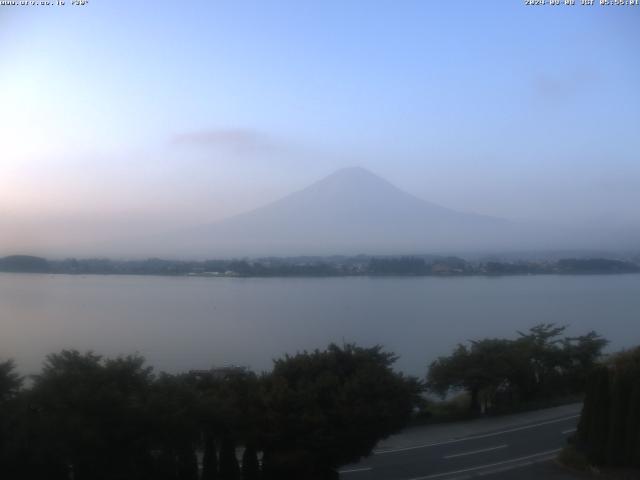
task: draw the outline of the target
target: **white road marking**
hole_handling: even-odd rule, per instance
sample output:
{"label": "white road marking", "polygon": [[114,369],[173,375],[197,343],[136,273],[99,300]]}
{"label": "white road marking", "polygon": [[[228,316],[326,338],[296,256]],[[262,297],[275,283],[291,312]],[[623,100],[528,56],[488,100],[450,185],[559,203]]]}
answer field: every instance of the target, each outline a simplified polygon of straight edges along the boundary
{"label": "white road marking", "polygon": [[337,473],[341,474],[344,474],[361,472],[373,470],[372,469],[371,467],[364,467],[362,468],[357,468],[353,469],[341,470]]}
{"label": "white road marking", "polygon": [[[547,462],[555,458],[555,453],[554,455],[544,456],[531,460],[500,467],[491,469],[481,472],[476,475],[481,476],[485,476],[512,470],[517,468],[521,468],[526,466],[530,466],[538,463]],[[448,480],[453,480],[452,478]]]}
{"label": "white road marking", "polygon": [[477,435],[445,441],[400,448],[385,450],[378,450],[373,452],[374,455],[378,455],[406,451],[456,443],[473,440],[491,437],[538,427],[561,422],[580,417],[580,415],[574,415],[572,416],[565,417],[558,419],[552,420],[530,425],[523,426],[486,434]]}
{"label": "white road marking", "polygon": [[408,480],[425,480],[437,478],[469,472],[480,470],[511,463],[519,462],[530,459],[547,455],[552,455],[559,452],[562,449],[556,449],[526,456],[503,461],[459,470],[418,477],[412,478]]}
{"label": "white road marking", "polygon": [[561,432],[564,435],[569,434],[574,432],[578,429],[574,428],[572,429],[565,430]]}
{"label": "white road marking", "polygon": [[505,448],[509,446],[506,444],[503,445],[486,448],[473,451],[455,454],[449,455],[443,457],[444,459],[448,459],[460,457],[470,455],[487,452]]}

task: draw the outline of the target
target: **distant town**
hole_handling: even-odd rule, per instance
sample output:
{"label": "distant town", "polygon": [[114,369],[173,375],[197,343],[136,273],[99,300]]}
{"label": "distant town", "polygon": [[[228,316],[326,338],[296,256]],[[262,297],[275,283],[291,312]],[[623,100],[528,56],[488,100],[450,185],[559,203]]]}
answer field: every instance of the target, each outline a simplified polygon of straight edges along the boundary
{"label": "distant town", "polygon": [[319,277],[342,276],[460,276],[483,275],[490,276],[517,275],[568,274],[616,274],[640,272],[640,256],[621,259],[607,258],[565,258],[541,260],[518,260],[492,259],[470,260],[452,256],[373,256],[283,257],[193,261],[152,258],[143,260],[117,260],[100,258],[51,260],[40,257],[24,255],[15,255],[0,258],[0,272],[64,274],[145,275],[212,277]]}

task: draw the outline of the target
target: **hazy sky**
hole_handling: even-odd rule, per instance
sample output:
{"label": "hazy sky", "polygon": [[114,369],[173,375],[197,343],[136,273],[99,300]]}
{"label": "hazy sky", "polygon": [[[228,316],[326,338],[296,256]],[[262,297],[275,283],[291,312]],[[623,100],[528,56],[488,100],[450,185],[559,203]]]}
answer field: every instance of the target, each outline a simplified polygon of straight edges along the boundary
{"label": "hazy sky", "polygon": [[299,188],[343,166],[358,164],[370,169],[417,196],[454,208],[505,217],[579,223],[640,224],[640,7],[524,6],[522,1],[247,1],[143,2],[92,0],[85,7],[2,6],[0,15],[0,253],[140,233],[213,220],[255,207]]}

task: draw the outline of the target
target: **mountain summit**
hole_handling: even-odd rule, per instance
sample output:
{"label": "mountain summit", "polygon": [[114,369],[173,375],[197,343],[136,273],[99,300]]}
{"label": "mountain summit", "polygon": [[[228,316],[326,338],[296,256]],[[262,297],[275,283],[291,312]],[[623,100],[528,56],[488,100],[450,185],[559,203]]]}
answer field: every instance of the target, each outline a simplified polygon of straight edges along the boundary
{"label": "mountain summit", "polygon": [[509,225],[505,221],[480,215],[458,212],[423,200],[403,191],[384,179],[360,167],[351,167],[339,170],[303,189],[265,206],[224,220],[178,233],[170,241],[167,251],[179,252],[183,255],[208,257],[238,255],[256,256],[263,255],[317,255],[367,253],[384,254],[404,254],[430,252],[447,252],[470,248],[479,249],[494,243],[497,231]]}

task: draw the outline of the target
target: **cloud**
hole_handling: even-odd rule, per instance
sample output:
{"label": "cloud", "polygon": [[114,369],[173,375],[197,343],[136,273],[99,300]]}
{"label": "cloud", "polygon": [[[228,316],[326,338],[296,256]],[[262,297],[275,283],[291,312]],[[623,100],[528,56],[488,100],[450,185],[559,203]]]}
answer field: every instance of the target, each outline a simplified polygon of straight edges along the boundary
{"label": "cloud", "polygon": [[174,136],[171,143],[178,145],[190,146],[221,150],[228,152],[239,154],[259,154],[272,153],[283,150],[283,146],[272,138],[262,132],[256,130],[240,128],[231,128],[227,129],[213,129],[182,133]]}
{"label": "cloud", "polygon": [[575,68],[570,71],[549,73],[551,72],[541,73],[533,77],[533,87],[535,92],[538,97],[546,101],[554,102],[571,100],[585,90],[594,85],[601,79],[601,75],[596,69],[583,67],[584,68]]}

